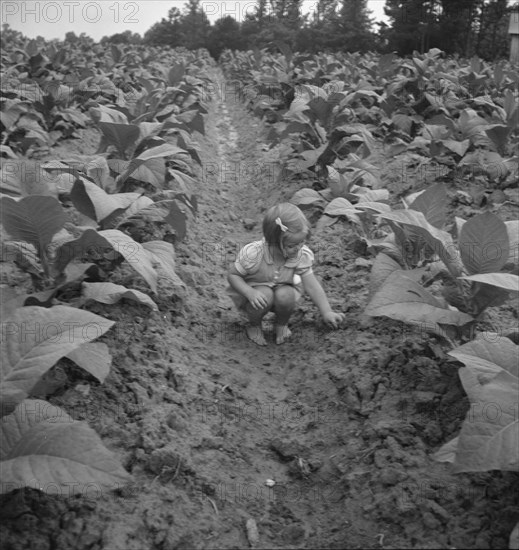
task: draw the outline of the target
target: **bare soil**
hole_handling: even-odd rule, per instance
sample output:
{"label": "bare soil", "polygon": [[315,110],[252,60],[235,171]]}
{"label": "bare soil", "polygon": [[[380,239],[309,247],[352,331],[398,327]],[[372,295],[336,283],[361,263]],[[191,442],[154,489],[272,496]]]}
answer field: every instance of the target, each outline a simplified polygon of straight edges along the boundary
{"label": "bare soil", "polygon": [[[352,228],[345,223],[313,233],[309,244],[316,254],[316,270],[334,308],[347,316],[344,325],[335,332],[324,327],[312,302],[304,300],[292,319],[293,339],[279,347],[273,342],[272,327],[265,323],[270,345],[261,349],[246,338],[243,323],[225,293],[227,266],[241,246],[260,237],[262,213],[272,204],[289,199],[299,186],[280,182],[282,177],[277,150],[264,150],[266,127],[226,93],[212,102],[204,138],[200,138],[204,165],[199,176],[199,216],[189,225],[187,239],[177,247],[177,272],[187,285],[187,291],[156,296],[161,312],[155,313],[129,302],[112,306],[94,305],[91,310],[118,322],[102,340],[109,345],[114,360],[110,376],[102,386],[77,369],[70,369],[66,386],[49,401],[65,408],[74,418],[88,421],[133,476],[133,484],[108,493],[93,485],[85,495],[61,496],[29,489],[2,496],[0,534],[3,550],[138,550],[284,548],[507,548],[509,535],[518,518],[519,476],[512,473],[450,474],[447,466],[432,461],[431,454],[457,434],[469,405],[457,376],[457,366],[448,360],[446,344],[393,322],[364,318],[371,258],[359,253],[358,239]],[[516,302],[488,314],[494,328],[518,322]],[[91,154],[97,144],[90,136],[67,147]],[[138,283],[134,274],[122,271],[117,282]],[[245,527],[251,518],[256,523],[259,540]]]}

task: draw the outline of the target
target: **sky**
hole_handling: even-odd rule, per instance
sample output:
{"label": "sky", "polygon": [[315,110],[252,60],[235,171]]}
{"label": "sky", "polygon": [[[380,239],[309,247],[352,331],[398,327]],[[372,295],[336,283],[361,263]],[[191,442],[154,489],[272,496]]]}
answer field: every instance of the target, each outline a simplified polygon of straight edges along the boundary
{"label": "sky", "polygon": [[[29,1],[17,0],[1,0],[0,5],[1,14],[0,21],[2,25],[8,23],[10,27],[21,32],[30,39],[40,35],[47,39],[64,39],[66,33],[72,31],[79,35],[83,32],[97,41],[103,37],[130,30],[142,35],[155,23],[166,17],[170,8],[175,7],[182,11],[187,0],[99,0],[95,1],[85,0],[33,0]],[[201,6],[212,23],[221,17],[230,15],[239,21],[243,20],[247,13],[252,13],[256,4],[256,0],[201,0]],[[377,21],[386,20],[383,9],[386,0],[368,0],[368,6],[372,13],[372,17]],[[318,0],[303,0],[303,13],[310,13],[315,10]]]}

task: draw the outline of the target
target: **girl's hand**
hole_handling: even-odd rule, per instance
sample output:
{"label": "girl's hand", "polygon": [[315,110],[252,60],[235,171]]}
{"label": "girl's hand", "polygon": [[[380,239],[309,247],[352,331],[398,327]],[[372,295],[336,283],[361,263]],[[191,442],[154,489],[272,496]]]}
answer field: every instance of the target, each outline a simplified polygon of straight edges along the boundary
{"label": "girl's hand", "polygon": [[249,294],[247,298],[251,305],[256,309],[262,309],[268,306],[268,302],[267,298],[261,291],[253,289]]}
{"label": "girl's hand", "polygon": [[322,316],[325,323],[329,325],[335,329],[337,329],[339,325],[343,320],[344,322],[345,315],[342,313],[337,313],[333,311],[331,311]]}

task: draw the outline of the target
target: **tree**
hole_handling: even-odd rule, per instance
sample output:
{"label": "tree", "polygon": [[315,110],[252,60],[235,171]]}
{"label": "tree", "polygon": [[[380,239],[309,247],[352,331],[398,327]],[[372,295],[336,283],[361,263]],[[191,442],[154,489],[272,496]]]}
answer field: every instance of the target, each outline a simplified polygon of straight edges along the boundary
{"label": "tree", "polygon": [[466,57],[472,56],[475,52],[474,35],[474,27],[482,6],[484,0],[441,0],[441,12],[438,19],[441,28],[442,44],[442,49],[448,53],[458,53]]}
{"label": "tree", "polygon": [[301,8],[302,0],[257,0],[254,12],[247,14],[244,21],[241,26],[241,31],[244,42],[246,48],[252,48],[256,47],[261,48],[265,47],[274,48],[275,42],[282,41],[288,44],[294,49],[298,31],[302,26],[306,18],[301,14]]}
{"label": "tree", "polygon": [[415,50],[424,52],[433,47],[438,47],[442,49],[440,29],[438,17],[441,7],[439,0],[386,0],[384,11],[390,22],[389,27],[384,32],[382,39],[388,40],[388,49],[402,55],[410,54]]}
{"label": "tree", "polygon": [[207,48],[212,57],[217,59],[224,49],[237,50],[244,49],[245,41],[241,34],[240,24],[231,16],[226,16],[226,17],[218,19],[211,28],[207,42]]}
{"label": "tree", "polygon": [[375,35],[371,29],[372,22],[370,16],[370,12],[367,8],[367,0],[340,0],[319,0],[311,21],[298,35],[298,49],[302,49],[315,52],[323,49],[355,51],[366,51],[374,48],[376,41]]}
{"label": "tree", "polygon": [[490,60],[508,57],[509,43],[508,29],[510,17],[513,7],[508,5],[507,0],[496,0],[492,2],[486,2],[482,7],[478,24],[476,43],[475,47],[477,55]]}
{"label": "tree", "polygon": [[366,51],[373,48],[375,41],[374,35],[371,29],[372,21],[370,17],[371,12],[367,9],[367,0],[342,0],[342,4],[340,8],[338,20],[338,34],[344,38],[339,41],[338,47],[342,49],[346,49],[350,51]]}
{"label": "tree", "polygon": [[105,36],[99,41],[102,43],[109,43],[132,44],[137,44],[141,43],[141,36],[137,33],[133,33],[129,30],[127,30],[122,33],[117,33],[109,37]]}
{"label": "tree", "polygon": [[338,0],[319,0],[317,4],[316,8],[313,14],[314,22],[316,25],[320,24],[324,24],[336,18],[337,14],[337,8]]}
{"label": "tree", "polygon": [[168,11],[168,19],[163,18],[160,22],[153,25],[144,35],[144,43],[156,45],[168,45],[174,47],[179,46],[181,42],[180,31],[180,25],[181,13],[175,6]]}
{"label": "tree", "polygon": [[510,8],[505,0],[386,0],[385,11],[390,20],[390,27],[381,30],[381,38],[388,40],[388,50],[395,50],[401,55],[407,55],[416,50],[424,52],[435,46],[449,54],[458,54],[467,58],[476,54],[491,60],[507,54],[507,27]]}
{"label": "tree", "polygon": [[200,5],[200,0],[189,0],[180,19],[180,32],[182,39],[182,45],[189,49],[196,49],[206,47],[208,37],[210,29],[210,23],[205,13]]}
{"label": "tree", "polygon": [[65,42],[68,42],[73,44],[78,42],[79,38],[78,37],[75,33],[74,31],[68,31],[65,35]]}
{"label": "tree", "polygon": [[163,19],[146,32],[144,38],[144,43],[159,45],[169,45],[173,47],[183,46],[189,49],[205,48],[207,45],[207,41],[211,25],[205,13],[200,5],[200,0],[189,0],[181,13],[176,7],[170,9],[168,13],[168,19]]}

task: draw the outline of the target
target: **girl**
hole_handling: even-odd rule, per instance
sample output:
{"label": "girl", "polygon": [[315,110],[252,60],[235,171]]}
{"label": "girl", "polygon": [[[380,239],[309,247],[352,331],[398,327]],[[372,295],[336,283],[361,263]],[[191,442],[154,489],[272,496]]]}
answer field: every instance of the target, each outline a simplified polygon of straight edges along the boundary
{"label": "girl", "polygon": [[288,321],[304,291],[306,291],[314,303],[318,307],[325,322],[335,329],[344,318],[344,314],[334,312],[330,306],[324,290],[312,271],[314,256],[312,252],[304,243],[310,229],[308,221],[302,211],[296,206],[290,203],[282,203],[268,210],[263,221],[264,239],[250,243],[241,249],[235,262],[231,267],[228,276],[230,287],[228,291],[236,306],[248,316],[249,324],[246,329],[247,337],[260,346],[267,345],[260,325],[266,313],[273,311],[276,316],[275,334],[277,345],[282,343],[292,334],[287,325]]}

